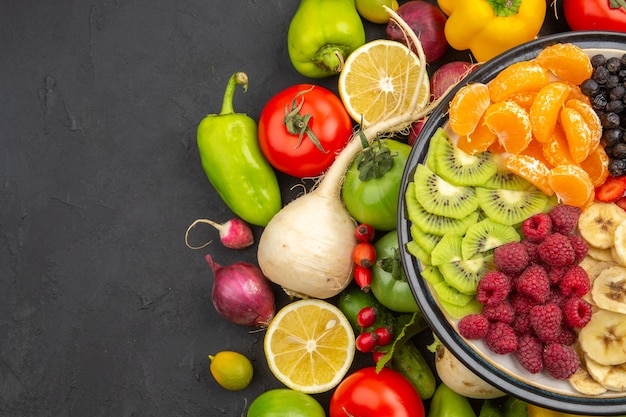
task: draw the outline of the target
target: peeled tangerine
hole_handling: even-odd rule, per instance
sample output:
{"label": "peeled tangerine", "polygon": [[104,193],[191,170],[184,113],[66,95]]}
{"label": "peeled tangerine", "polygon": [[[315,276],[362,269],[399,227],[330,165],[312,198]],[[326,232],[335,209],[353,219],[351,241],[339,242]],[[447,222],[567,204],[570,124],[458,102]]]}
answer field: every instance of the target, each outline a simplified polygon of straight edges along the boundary
{"label": "peeled tangerine", "polygon": [[558,196],[561,203],[583,208],[592,202],[594,198],[594,186],[592,181],[587,172],[577,165],[569,164],[571,165],[561,165],[553,168],[548,175],[548,184],[553,191]]}

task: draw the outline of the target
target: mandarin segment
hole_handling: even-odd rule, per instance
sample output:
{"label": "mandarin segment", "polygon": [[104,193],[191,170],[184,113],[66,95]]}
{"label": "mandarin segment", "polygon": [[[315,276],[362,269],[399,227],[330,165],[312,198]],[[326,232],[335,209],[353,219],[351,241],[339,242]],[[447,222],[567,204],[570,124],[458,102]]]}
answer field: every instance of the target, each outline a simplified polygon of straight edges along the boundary
{"label": "mandarin segment", "polygon": [[603,133],[601,121],[597,113],[590,104],[578,99],[573,99],[565,101],[565,107],[574,109],[574,110],[578,111],[589,128],[592,136],[591,141],[591,149],[594,150],[600,143]]}
{"label": "mandarin segment", "polygon": [[569,150],[569,145],[563,129],[559,122],[557,123],[553,132],[548,141],[543,144],[543,154],[550,165],[555,166],[567,164],[576,164],[572,157]]}
{"label": "mandarin segment", "polygon": [[554,193],[548,182],[548,177],[551,171],[549,167],[540,160],[529,155],[521,154],[511,154],[506,157],[505,162],[506,168],[517,175],[525,179],[543,191],[547,195],[553,195]]}
{"label": "mandarin segment", "polygon": [[593,70],[590,59],[586,52],[576,45],[569,43],[558,43],[549,46],[541,50],[535,59],[537,63],[554,74],[560,79],[579,86],[582,82],[591,77]]}
{"label": "mandarin segment", "polygon": [[463,86],[459,89],[451,101],[449,111],[449,120],[450,126],[454,132],[460,136],[465,136],[473,132],[490,103],[489,91],[487,85],[480,83],[474,83]]}
{"label": "mandarin segment", "polygon": [[561,165],[553,168],[548,175],[548,184],[558,197],[561,203],[581,208],[586,206],[594,192],[594,186],[588,174],[578,165]]}
{"label": "mandarin segment", "polygon": [[487,126],[496,136],[506,151],[510,153],[517,154],[523,151],[528,145],[532,139],[532,130],[529,116],[524,108],[512,101],[500,101],[490,105],[485,112],[484,118],[484,122]]}
{"label": "mandarin segment", "polygon": [[528,145],[525,150],[520,153],[521,154],[530,156],[538,160],[550,168],[554,166],[551,162],[547,160],[544,154],[544,144],[543,144],[535,139],[532,139]]}
{"label": "mandarin segment", "polygon": [[497,141],[497,137],[484,123],[484,119],[481,118],[473,132],[467,135],[459,136],[457,143],[458,148],[471,155],[487,151],[492,144]]}
{"label": "mandarin segment", "polygon": [[535,99],[537,92],[533,91],[527,91],[512,95],[508,100],[513,101],[518,104],[526,110],[529,111]]}
{"label": "mandarin segment", "polygon": [[566,136],[571,156],[575,163],[579,163],[586,159],[589,154],[592,150],[592,145],[594,142],[592,132],[580,113],[576,110],[565,106],[560,113],[560,121]]}
{"label": "mandarin segment", "polygon": [[542,88],[536,95],[529,112],[530,120],[534,137],[540,142],[547,142],[550,138],[555,128],[559,115],[560,111],[570,92],[570,88],[568,84],[563,82],[552,82]]}
{"label": "mandarin segment", "polygon": [[512,64],[503,70],[488,83],[490,96],[492,101],[497,102],[502,101],[517,94],[529,92],[536,92],[549,83],[550,79],[548,71],[544,68],[534,61],[521,61]]}
{"label": "mandarin segment", "polygon": [[603,146],[598,146],[595,151],[591,152],[590,154],[580,165],[589,175],[589,176],[595,188],[603,184],[607,178],[609,174],[608,168],[609,158]]}

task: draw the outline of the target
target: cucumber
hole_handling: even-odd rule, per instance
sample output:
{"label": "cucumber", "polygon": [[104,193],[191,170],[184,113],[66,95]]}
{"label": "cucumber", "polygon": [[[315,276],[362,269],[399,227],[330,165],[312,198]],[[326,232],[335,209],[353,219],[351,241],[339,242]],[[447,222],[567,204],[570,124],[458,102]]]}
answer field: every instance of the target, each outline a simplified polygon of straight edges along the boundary
{"label": "cucumber", "polygon": [[[357,335],[364,331],[371,331],[381,326],[390,327],[394,335],[399,331],[400,321],[396,315],[384,306],[369,292],[365,292],[355,286],[350,286],[339,295],[337,302],[337,306],[345,315]],[[424,400],[431,398],[435,391],[436,385],[436,379],[432,369],[421,352],[411,341],[410,336],[402,343],[396,345],[393,355],[393,359],[388,363],[391,368],[403,374],[413,385]],[[361,309],[370,305],[377,310],[376,321],[372,326],[366,329],[361,329],[357,322],[357,316]],[[417,312],[412,329],[415,335],[429,326],[421,314]]]}

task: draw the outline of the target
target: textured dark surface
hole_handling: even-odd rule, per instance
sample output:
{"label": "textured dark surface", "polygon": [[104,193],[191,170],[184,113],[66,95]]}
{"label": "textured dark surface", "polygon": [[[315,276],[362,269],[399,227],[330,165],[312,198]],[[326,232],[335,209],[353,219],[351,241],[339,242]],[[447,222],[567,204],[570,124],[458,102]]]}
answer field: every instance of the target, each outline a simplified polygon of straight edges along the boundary
{"label": "textured dark surface", "polygon": [[[251,82],[248,92],[236,91],[235,109],[257,119],[265,102],[281,89],[298,82],[310,82],[292,69],[286,50],[286,30],[297,5],[297,0],[215,1],[109,0],[78,1],[8,0],[0,4],[0,386],[0,416],[240,416],[248,403],[264,390],[282,386],[268,371],[262,348],[263,332],[250,332],[219,317],[210,302],[212,276],[201,251],[192,251],[184,245],[184,230],[198,217],[224,222],[233,216],[209,184],[200,166],[195,141],[195,127],[205,114],[219,112],[225,83],[234,71],[247,71]],[[254,382],[244,391],[232,394],[219,387],[210,375],[207,355],[222,350],[238,350],[254,360]],[[206,249],[221,265],[237,261],[256,262],[255,248],[236,251],[225,249],[216,241]],[[288,189],[298,180],[281,177],[286,202],[299,191]],[[367,25],[368,39],[383,37],[384,26]],[[215,230],[198,228],[196,239],[218,238]],[[317,82],[336,91],[336,77]],[[447,58],[469,59],[468,53],[450,53]],[[316,396],[326,406],[330,394]],[[277,288],[279,306],[287,300]],[[369,362],[364,357],[355,367]],[[253,229],[258,240],[261,229]]]}

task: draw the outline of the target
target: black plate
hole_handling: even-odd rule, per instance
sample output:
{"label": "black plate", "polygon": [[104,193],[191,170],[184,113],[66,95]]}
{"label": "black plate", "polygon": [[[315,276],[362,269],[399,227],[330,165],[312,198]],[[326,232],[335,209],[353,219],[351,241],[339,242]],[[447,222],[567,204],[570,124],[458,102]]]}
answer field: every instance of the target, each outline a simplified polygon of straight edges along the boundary
{"label": "black plate", "polygon": [[404,196],[407,184],[411,181],[417,164],[425,161],[430,138],[438,128],[447,124],[447,113],[449,101],[462,85],[473,82],[487,82],[494,78],[500,71],[512,63],[533,58],[544,48],[555,43],[573,43],[588,51],[599,50],[611,50],[626,51],[626,34],[611,32],[574,32],[543,37],[520,46],[505,53],[484,64],[451,91],[439,107],[435,109],[424,126],[411,152],[403,175],[399,201],[398,220],[399,243],[402,250],[402,259],[407,276],[415,297],[426,319],[433,330],[448,349],[471,370],[496,387],[507,393],[539,406],[577,414],[604,415],[626,414],[626,393],[607,396],[590,397],[578,395],[572,391],[571,395],[561,390],[553,391],[539,387],[514,375],[507,373],[484,358],[459,335],[451,323],[439,308],[427,284],[420,276],[420,266],[417,260],[405,250],[405,245],[410,239],[410,223],[406,211]]}

